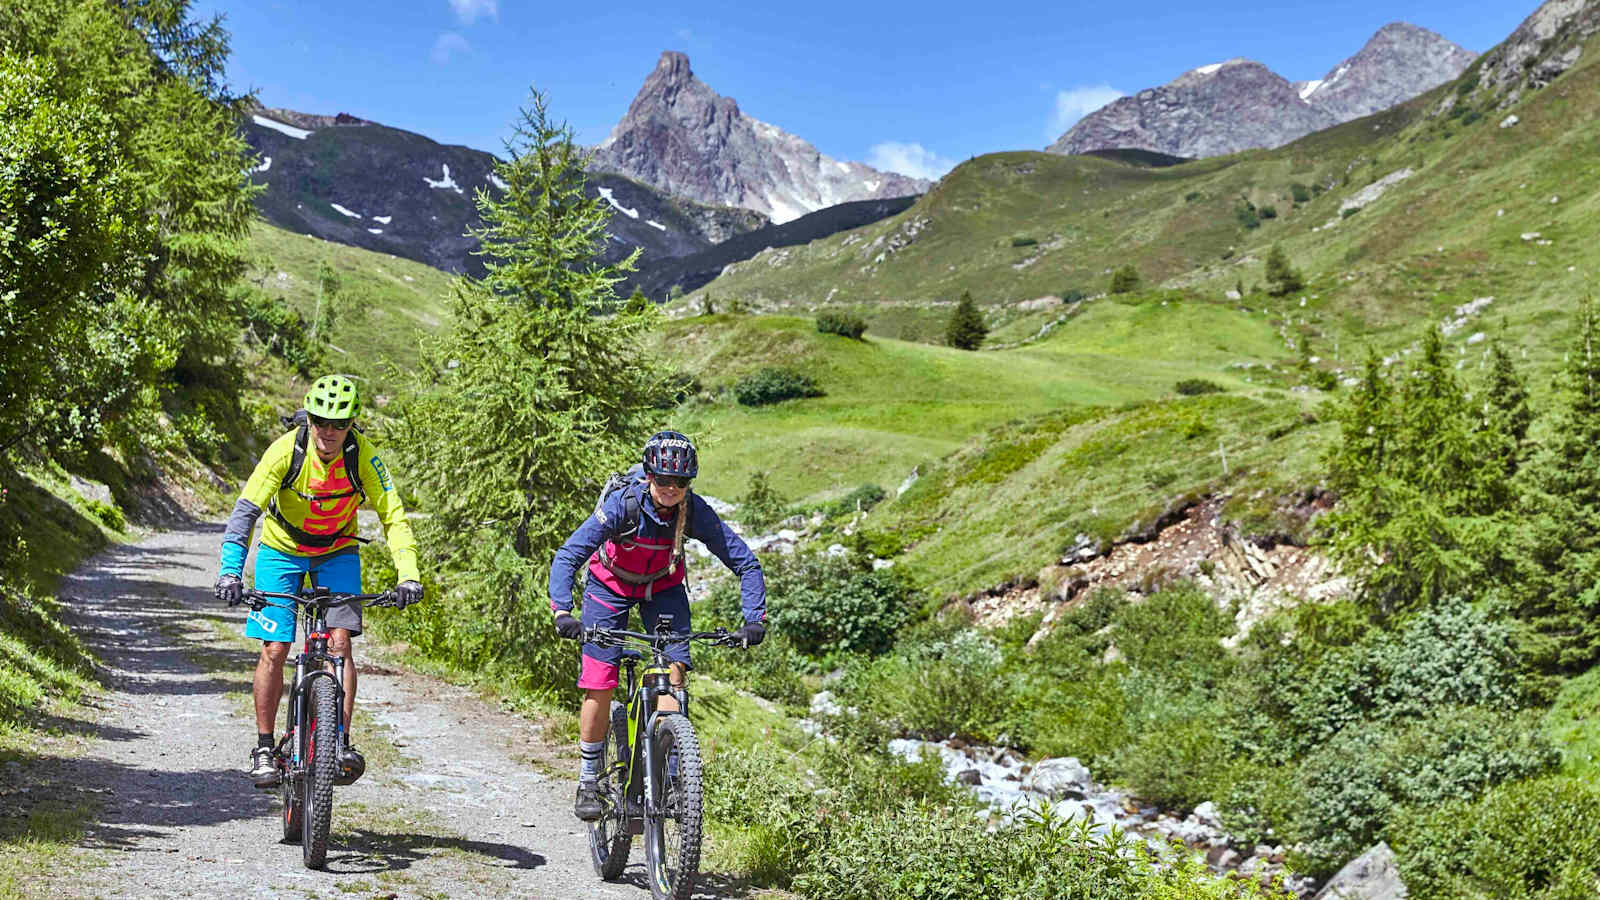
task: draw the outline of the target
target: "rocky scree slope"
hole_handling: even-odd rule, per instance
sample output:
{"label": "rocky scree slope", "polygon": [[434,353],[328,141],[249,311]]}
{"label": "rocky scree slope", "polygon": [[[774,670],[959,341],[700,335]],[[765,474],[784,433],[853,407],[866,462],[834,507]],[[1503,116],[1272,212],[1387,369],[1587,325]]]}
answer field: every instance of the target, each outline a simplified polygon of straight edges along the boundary
{"label": "rocky scree slope", "polygon": [[851,201],[900,197],[925,192],[930,182],[830,158],[802,139],[742,113],[735,99],[721,96],[694,75],[687,55],[667,50],[610,136],[596,148],[595,169],[620,173],[668,193],[706,204],[753,209],[781,224],[826,207]]}
{"label": "rocky scree slope", "polygon": [[1436,33],[1405,23],[1392,23],[1379,30],[1360,51],[1317,80],[1291,83],[1258,62],[1238,58],[1189,70],[1170,83],[1118,99],[1085,117],[1047,148],[1051,153],[1076,154],[1111,148],[1139,148],[1190,158],[1222,155],[1247,149],[1278,147],[1307,134],[1383,110],[1458,77],[1477,57]]}
{"label": "rocky scree slope", "polygon": [[[250,178],[265,189],[255,200],[262,217],[278,227],[336,242],[412,259],[452,273],[482,274],[483,268],[467,229],[481,225],[473,195],[476,190],[500,191],[493,155],[462,146],[442,145],[424,136],[345,115],[322,116],[277,109],[258,109],[245,119],[242,131],[260,159]],[[641,272],[662,261],[695,253],[722,241],[769,224],[763,216],[745,209],[715,208],[669,196],[622,176],[595,172],[589,177],[589,189],[611,205],[613,214],[603,259],[610,263],[642,248]]]}

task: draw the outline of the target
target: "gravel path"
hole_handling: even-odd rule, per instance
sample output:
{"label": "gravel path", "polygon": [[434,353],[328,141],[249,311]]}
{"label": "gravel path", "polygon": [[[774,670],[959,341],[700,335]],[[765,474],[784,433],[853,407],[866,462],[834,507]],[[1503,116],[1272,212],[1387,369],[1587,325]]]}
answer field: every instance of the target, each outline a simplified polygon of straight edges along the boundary
{"label": "gravel path", "polygon": [[[642,866],[634,864],[619,883],[602,882],[591,869],[585,832],[572,814],[571,752],[551,745],[536,724],[486,703],[466,689],[405,671],[363,639],[355,646],[362,670],[353,735],[370,762],[363,780],[335,791],[333,836],[325,873],[304,869],[299,846],[282,843],[277,794],[253,790],[243,773],[254,732],[248,685],[258,645],[239,636],[243,612],[221,608],[210,594],[221,525],[205,524],[160,534],[98,554],[61,585],[77,629],[107,668],[107,684],[82,754],[40,761],[36,790],[79,793],[102,801],[69,865],[39,875],[28,891],[45,897],[442,897],[649,898]],[[700,897],[747,897],[743,885],[715,874],[703,876]]]}

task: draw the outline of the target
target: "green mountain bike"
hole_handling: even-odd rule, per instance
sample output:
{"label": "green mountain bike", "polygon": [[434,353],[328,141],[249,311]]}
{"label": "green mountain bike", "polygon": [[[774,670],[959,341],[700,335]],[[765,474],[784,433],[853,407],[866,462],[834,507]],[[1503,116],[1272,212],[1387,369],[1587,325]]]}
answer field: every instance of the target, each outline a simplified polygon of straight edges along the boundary
{"label": "green mountain bike", "polygon": [[[644,834],[649,882],[654,900],[689,900],[698,871],[702,836],[702,761],[697,735],[688,717],[689,699],[686,689],[671,687],[666,647],[696,640],[738,647],[737,638],[725,629],[710,632],[672,633],[672,616],[661,615],[654,634],[594,627],[585,630],[584,640],[602,647],[623,647],[621,662],[626,703],[614,701],[598,786],[604,813],[587,827],[595,871],[605,880],[620,879],[628,860],[634,834]],[[659,698],[670,694],[677,700],[679,712],[658,710]]]}

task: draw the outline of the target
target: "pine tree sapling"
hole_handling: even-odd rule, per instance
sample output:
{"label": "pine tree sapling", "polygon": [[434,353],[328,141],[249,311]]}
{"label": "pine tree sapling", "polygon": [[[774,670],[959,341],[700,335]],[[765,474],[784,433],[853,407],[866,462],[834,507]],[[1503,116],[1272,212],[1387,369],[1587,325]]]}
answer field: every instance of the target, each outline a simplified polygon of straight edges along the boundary
{"label": "pine tree sapling", "polygon": [[963,293],[948,322],[945,336],[947,345],[966,350],[978,350],[988,332],[988,328],[969,291]]}
{"label": "pine tree sapling", "polygon": [[1274,244],[1269,253],[1266,263],[1265,275],[1269,294],[1281,297],[1302,289],[1304,285],[1304,279],[1300,272],[1291,265],[1281,245]]}
{"label": "pine tree sapling", "polygon": [[1138,289],[1141,282],[1141,277],[1137,269],[1131,264],[1126,264],[1114,270],[1110,283],[1109,294],[1122,294],[1129,293]]}

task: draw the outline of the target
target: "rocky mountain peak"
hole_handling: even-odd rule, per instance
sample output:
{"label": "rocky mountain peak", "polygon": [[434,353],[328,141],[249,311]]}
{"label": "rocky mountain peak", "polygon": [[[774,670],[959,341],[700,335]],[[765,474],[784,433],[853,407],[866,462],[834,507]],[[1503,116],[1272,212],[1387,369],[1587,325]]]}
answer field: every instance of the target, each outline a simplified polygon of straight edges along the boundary
{"label": "rocky mountain peak", "polygon": [[1279,146],[1309,133],[1385,109],[1459,76],[1476,56],[1429,30],[1399,21],[1381,27],[1357,53],[1333,68],[1321,79],[1291,83],[1259,62],[1238,58],[1190,69],[1168,84],[1119,99],[1083,118],[1047,149],[1052,152],[1071,154],[1107,149],[1138,148],[1191,158]]}
{"label": "rocky mountain peak", "polygon": [[625,175],[666,192],[703,203],[752,209],[780,223],[844,202],[905,196],[925,192],[929,182],[828,157],[804,140],[742,113],[736,100],[722,96],[694,75],[687,55],[666,50],[644,82],[625,116],[596,150],[593,168]]}

